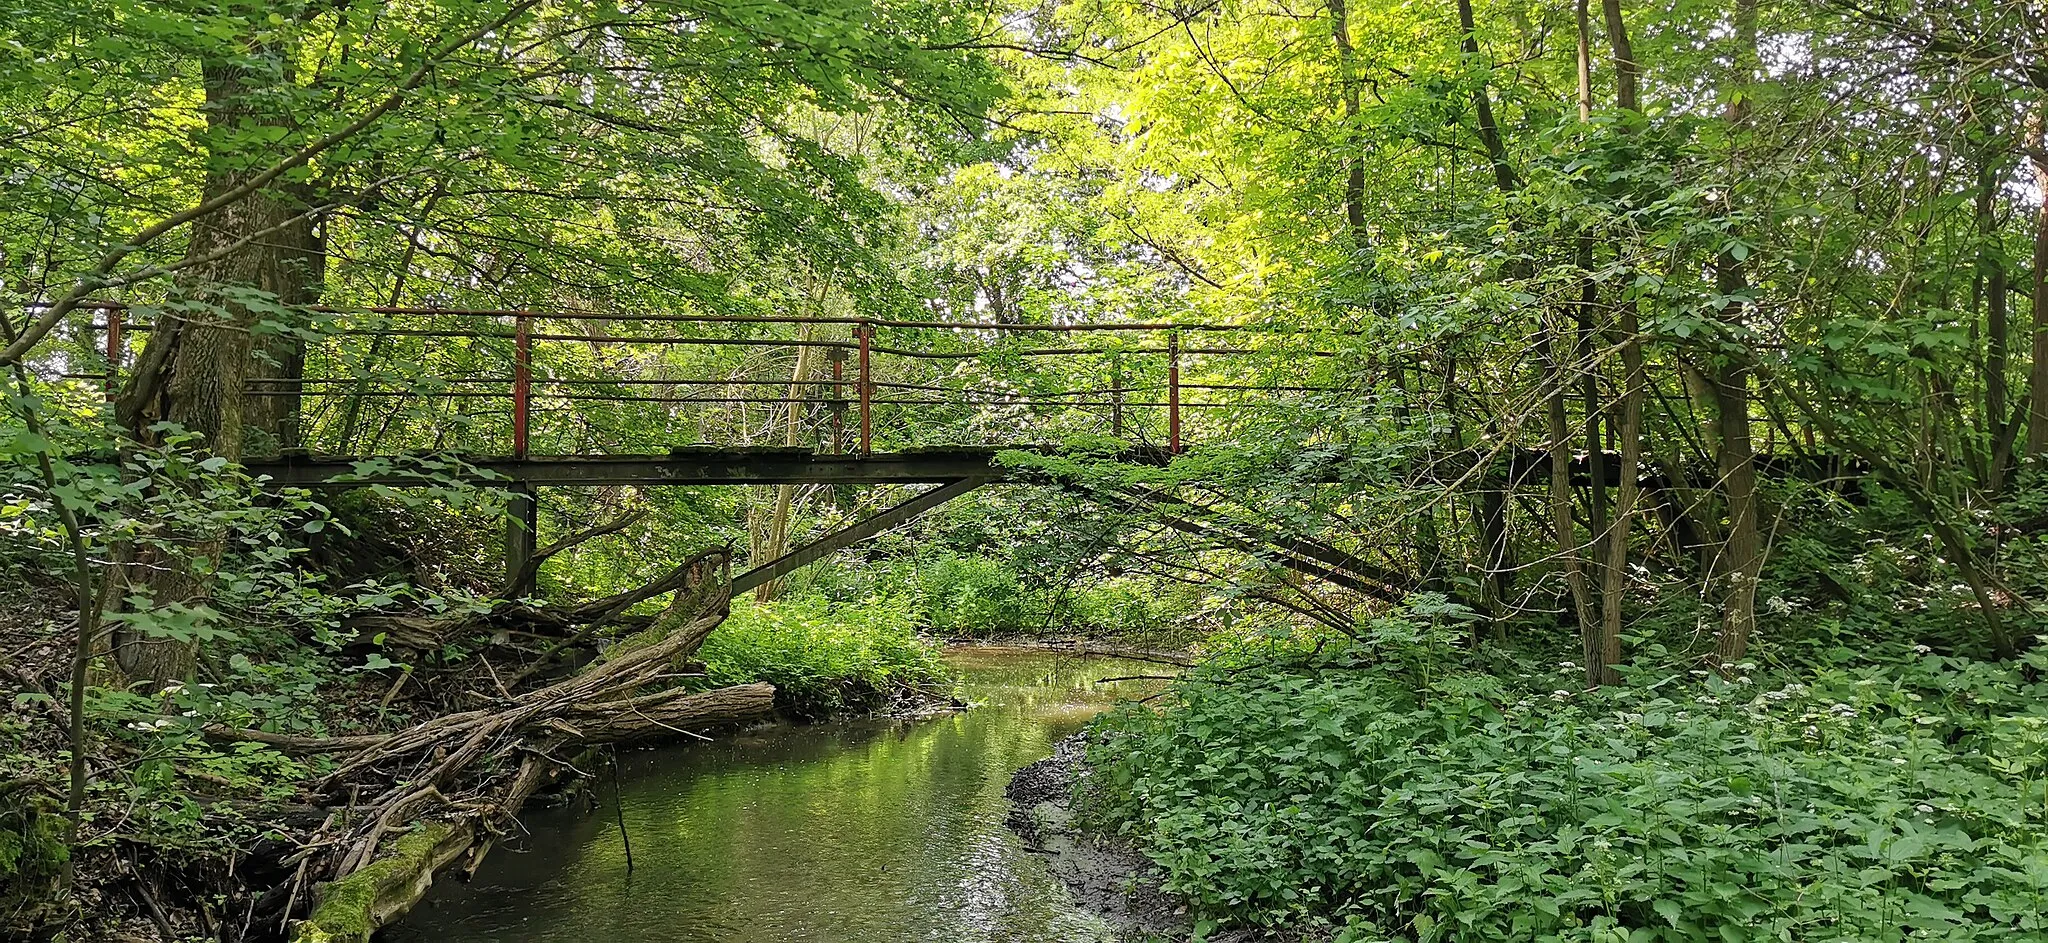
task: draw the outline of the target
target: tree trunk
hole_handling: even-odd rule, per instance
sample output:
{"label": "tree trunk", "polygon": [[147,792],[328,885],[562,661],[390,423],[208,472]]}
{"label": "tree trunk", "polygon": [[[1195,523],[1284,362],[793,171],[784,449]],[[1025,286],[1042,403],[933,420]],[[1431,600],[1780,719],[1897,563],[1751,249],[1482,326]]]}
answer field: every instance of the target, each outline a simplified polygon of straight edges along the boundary
{"label": "tree trunk", "polygon": [[1638,76],[1640,71],[1622,13],[1620,0],[1603,0],[1603,19],[1608,35],[1616,69],[1617,107],[1629,112],[1639,111],[1638,90]]}
{"label": "tree trunk", "polygon": [[[1506,637],[1499,617],[1504,614],[1505,600],[1513,586],[1515,563],[1507,516],[1509,498],[1517,483],[1513,468],[1504,476],[1487,476],[1478,509],[1482,566],[1479,576],[1481,607],[1494,618],[1495,638]],[[1490,81],[1482,81],[1473,91],[1478,136],[1487,155],[1499,193],[1511,198],[1520,186],[1509,159],[1491,106]],[[1458,0],[1457,8],[1462,32],[1461,48],[1465,55],[1476,58],[1480,54],[1471,0]],[[1455,383],[1447,369],[1441,409],[1454,410]],[[1507,274],[1514,279],[1527,279],[1527,265],[1519,260],[1508,263]],[[1489,432],[1499,431],[1496,424],[1488,423]],[[1516,225],[1511,214],[1510,227]]]}
{"label": "tree trunk", "polygon": [[[2036,458],[2048,453],[2048,200],[2044,200],[2037,217],[2033,254],[2032,293],[2032,360],[2030,379],[2027,454]],[[2044,125],[2048,125],[2048,103],[2044,103],[2029,119],[2027,149],[2038,186],[2048,187],[2048,143],[2044,143]]]}
{"label": "tree trunk", "polygon": [[[757,566],[781,557],[788,549],[792,512],[797,485],[784,484],[775,487],[773,508],[764,535],[757,548],[758,554],[750,558],[752,565]],[[814,347],[799,346],[788,389],[787,413],[784,425],[783,446],[793,447],[799,444],[802,416],[803,388],[811,373]],[[777,579],[765,582],[755,589],[756,601],[766,602],[779,594],[784,580]],[[815,336],[811,325],[806,325],[800,331],[799,338],[808,342]],[[825,298],[821,297],[817,308],[822,311]],[[830,293],[827,287],[821,294]]]}
{"label": "tree trunk", "polygon": [[1571,482],[1571,432],[1567,404],[1568,375],[1560,355],[1566,343],[1566,333],[1546,326],[1540,340],[1542,356],[1549,368],[1551,389],[1547,398],[1548,448],[1550,463],[1549,502],[1558,557],[1565,576],[1576,622],[1583,638],[1591,638],[1597,630],[1592,597],[1574,523]]}
{"label": "tree trunk", "polygon": [[[1743,658],[1754,633],[1756,586],[1761,566],[1761,539],[1749,411],[1749,371],[1737,357],[1723,355],[1711,367],[1709,377],[1715,394],[1719,460],[1728,526],[1717,576],[1721,576],[1721,624],[1715,644],[1715,655],[1723,666]],[[1757,59],[1757,0],[1739,0],[1736,15],[1736,52],[1728,104],[1723,114],[1732,135],[1740,134],[1748,120],[1747,93]],[[1715,256],[1716,292],[1724,298],[1738,297],[1748,287],[1741,263],[1725,245]],[[1733,206],[1739,171],[1732,174],[1723,207]],[[1739,302],[1723,316],[1738,328],[1744,312]]]}
{"label": "tree trunk", "polygon": [[1998,234],[1995,210],[1997,195],[2003,185],[2003,175],[1995,150],[1987,145],[1980,159],[1976,215],[1978,234],[1978,283],[1986,326],[1986,351],[1984,365],[1985,400],[1982,421],[1987,439],[1982,483],[1987,493],[1996,496],[2002,492],[2011,454],[2011,440],[2008,433],[2009,387],[2006,375],[2010,358],[2010,331],[2007,302],[2008,284]]}
{"label": "tree trunk", "polygon": [[1364,153],[1358,126],[1361,107],[1361,80],[1358,74],[1354,49],[1350,37],[1346,0],[1325,0],[1330,15],[1333,40],[1338,54],[1341,95],[1344,113],[1344,157],[1346,169],[1344,208],[1347,226],[1361,267],[1368,263],[1364,257],[1370,245],[1364,214]]}
{"label": "tree trunk", "polygon": [[[289,234],[303,226],[304,207],[263,189],[194,224],[186,257],[198,262],[182,272],[176,290],[190,308],[170,307],[160,316],[119,403],[119,417],[143,442],[161,441],[153,425],[163,421],[199,436],[199,450],[236,462],[243,456],[247,398],[243,395],[253,352],[252,331],[261,316],[249,306],[248,288],[305,299],[309,242],[293,246]],[[193,530],[169,535],[175,551],[143,546],[125,551],[109,582],[112,601],[140,594],[157,604],[203,604],[223,548],[221,533],[203,525],[183,524]],[[196,642],[143,633],[124,622],[113,635],[115,662],[129,679],[159,686],[191,676],[197,655]],[[203,65],[210,131],[225,135],[246,121],[260,120],[252,101],[260,95],[257,73],[218,60]],[[206,182],[205,195],[211,198],[243,184],[249,171],[219,166],[233,157],[219,154]]]}
{"label": "tree trunk", "polygon": [[[1619,419],[1613,431],[1619,445],[1619,464],[1614,508],[1602,567],[1602,621],[1597,644],[1599,656],[1597,673],[1592,658],[1588,659],[1588,681],[1600,684],[1617,683],[1620,679],[1614,667],[1621,659],[1620,635],[1622,627],[1631,527],[1639,492],[1642,426],[1642,399],[1646,383],[1637,303],[1624,298],[1618,306],[1623,376]],[[1603,0],[1603,14],[1616,68],[1617,104],[1625,113],[1638,110],[1636,70],[1632,46],[1618,0]],[[1594,484],[1604,494],[1604,484]]]}
{"label": "tree trunk", "polygon": [[[1599,627],[1594,598],[1574,521],[1571,479],[1571,430],[1568,411],[1571,372],[1565,361],[1565,352],[1571,341],[1567,331],[1545,324],[1539,339],[1540,351],[1548,369],[1550,389],[1546,401],[1550,481],[1549,500],[1557,555],[1565,576],[1577,628],[1588,652],[1593,650]],[[1578,98],[1581,121],[1591,120],[1591,54],[1587,0],[1578,0],[1576,7],[1578,38]],[[1586,263],[1591,247],[1583,237],[1577,250],[1582,265]]]}
{"label": "tree trunk", "polygon": [[[1599,593],[1607,586],[1603,556],[1598,550],[1607,535],[1609,524],[1605,444],[1602,440],[1598,371],[1595,364],[1595,340],[1594,311],[1597,306],[1597,291],[1589,272],[1581,277],[1580,297],[1574,304],[1575,332],[1573,361],[1579,377],[1579,392],[1583,413],[1582,437],[1587,454],[1589,547],[1595,548],[1586,559],[1588,569],[1601,574],[1597,592],[1589,579],[1587,621],[1582,623],[1582,652],[1588,684],[1601,684],[1607,676],[1603,612],[1612,602]],[[1581,237],[1579,249],[1580,267],[1589,271],[1593,259],[1590,237]]]}
{"label": "tree trunk", "polygon": [[[244,442],[245,454],[272,454],[301,447],[300,421],[306,353],[305,339],[296,333],[258,332],[247,379],[252,383],[244,405],[244,425],[254,435]],[[256,287],[276,296],[278,302],[295,307],[318,304],[324,287],[326,260],[325,237],[310,218],[299,218],[265,240],[273,243],[279,260],[265,271],[269,281]],[[292,212],[301,212],[314,201],[308,193],[293,201]]]}

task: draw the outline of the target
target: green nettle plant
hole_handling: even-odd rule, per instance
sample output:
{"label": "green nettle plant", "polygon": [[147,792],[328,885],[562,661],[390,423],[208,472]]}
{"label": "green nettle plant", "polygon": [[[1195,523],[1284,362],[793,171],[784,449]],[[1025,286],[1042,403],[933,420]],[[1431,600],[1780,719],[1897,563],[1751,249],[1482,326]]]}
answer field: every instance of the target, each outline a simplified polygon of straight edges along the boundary
{"label": "green nettle plant", "polygon": [[1633,675],[1624,695],[1574,684],[1575,664],[1483,672],[1452,663],[1434,680],[1422,680],[1385,630],[1372,645],[1326,645],[1315,655],[1216,666],[1195,675],[1161,710],[1124,709],[1097,727],[1085,797],[1098,821],[1130,839],[1159,869],[1167,889],[1185,895],[1211,920],[1263,926],[1327,924],[1339,940],[1477,941],[1994,940],[2048,939],[2048,714],[2043,712],[2045,654],[2006,666],[1901,649],[1797,674],[1763,674],[1747,663],[1726,679],[1709,672]]}
{"label": "green nettle plant", "polygon": [[699,654],[705,665],[705,683],[711,687],[765,681],[775,684],[779,706],[798,716],[816,718],[840,712],[878,710],[909,694],[941,694],[950,689],[951,671],[940,659],[938,646],[917,636],[912,607],[905,601],[885,598],[855,603],[838,603],[812,595],[749,605],[736,603],[728,620],[707,639]]}

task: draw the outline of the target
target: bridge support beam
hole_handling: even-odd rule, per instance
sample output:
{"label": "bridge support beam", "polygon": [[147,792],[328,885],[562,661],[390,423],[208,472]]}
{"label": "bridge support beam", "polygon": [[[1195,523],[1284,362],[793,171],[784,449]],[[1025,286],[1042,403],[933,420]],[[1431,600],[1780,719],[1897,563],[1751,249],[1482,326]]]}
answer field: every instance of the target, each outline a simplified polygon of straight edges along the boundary
{"label": "bridge support beam", "polygon": [[506,507],[505,530],[506,595],[513,598],[526,595],[533,589],[531,575],[526,568],[537,551],[537,504],[532,485],[518,482],[509,488],[510,496]]}
{"label": "bridge support beam", "polygon": [[735,595],[773,581],[821,559],[830,554],[905,523],[987,483],[991,478],[975,477],[959,479],[924,492],[911,499],[796,549],[776,559],[746,571],[733,579],[730,592]]}
{"label": "bridge support beam", "polygon": [[1136,515],[1154,518],[1169,528],[1268,560],[1307,577],[1323,580],[1381,600],[1398,602],[1410,587],[1410,578],[1372,565],[1337,548],[1298,536],[1271,531],[1247,522],[1234,520],[1215,509],[1196,503],[1179,501],[1135,487],[1113,491],[1079,490],[1101,502]]}

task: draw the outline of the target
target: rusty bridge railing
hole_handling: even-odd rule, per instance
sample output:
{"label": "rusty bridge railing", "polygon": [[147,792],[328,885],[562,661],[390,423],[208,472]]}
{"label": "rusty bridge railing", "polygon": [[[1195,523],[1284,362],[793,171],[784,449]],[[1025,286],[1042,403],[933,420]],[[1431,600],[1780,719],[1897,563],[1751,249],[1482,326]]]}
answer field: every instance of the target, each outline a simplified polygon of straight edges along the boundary
{"label": "rusty bridge railing", "polygon": [[[1257,324],[1134,322],[1051,324],[768,315],[655,314],[411,306],[309,309],[326,323],[307,340],[306,375],[252,379],[248,396],[294,398],[302,422],[336,403],[397,399],[498,400],[509,413],[510,455],[523,458],[533,453],[536,405],[579,410],[596,403],[707,407],[760,405],[790,409],[822,407],[832,451],[874,452],[879,410],[965,406],[1094,411],[1115,439],[1145,432],[1134,419],[1141,410],[1160,409],[1166,449],[1177,454],[1185,449],[1185,412],[1220,409],[1237,415],[1340,401],[1356,389],[1358,331],[1304,331]],[[612,375],[575,375],[536,359],[544,344],[553,349],[722,347],[823,352],[826,362],[815,376],[648,376],[652,364],[639,363]],[[994,358],[1015,363],[1091,364],[1105,356],[1110,364],[1065,369],[1065,379],[1106,374],[1106,380],[1030,391],[955,384],[911,368],[885,369],[885,364],[940,365]],[[73,369],[65,377],[100,380],[112,398],[136,337],[150,333],[157,318],[177,316],[171,309],[103,302],[86,306],[100,317],[82,327],[104,334],[104,371]],[[477,342],[509,345],[509,374],[437,375],[425,360]],[[398,343],[416,342],[422,363],[403,362]],[[389,389],[395,376],[414,381],[414,389]],[[1232,398],[1187,399],[1188,394],[1238,393]],[[780,328],[799,336],[760,336],[754,332]],[[1108,337],[1117,343],[1076,343],[1072,340]],[[1044,380],[1046,369],[1016,369]],[[763,388],[788,388],[779,395],[762,395]],[[472,419],[482,414],[465,408],[457,414]],[[1263,363],[1255,371],[1232,362]],[[488,353],[466,359],[488,364]],[[855,412],[849,440],[847,410]]]}

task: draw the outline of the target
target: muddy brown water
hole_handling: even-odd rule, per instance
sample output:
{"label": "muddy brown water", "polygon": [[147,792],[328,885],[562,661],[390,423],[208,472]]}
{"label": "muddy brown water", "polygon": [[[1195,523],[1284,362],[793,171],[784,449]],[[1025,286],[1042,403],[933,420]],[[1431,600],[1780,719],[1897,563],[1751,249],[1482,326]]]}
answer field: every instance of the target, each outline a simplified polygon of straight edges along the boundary
{"label": "muddy brown water", "polygon": [[[1156,691],[1158,683],[1100,679],[1163,673],[1160,665],[1031,649],[974,647],[949,651],[971,711],[914,720],[864,720],[765,728],[721,737],[716,742],[623,754],[618,807],[607,777],[598,781],[599,808],[547,810],[525,817],[526,838],[492,853],[473,884],[438,883],[422,905],[379,939],[423,943],[614,941],[618,943],[907,943],[1092,943],[1114,939],[1108,926],[1079,907],[1047,869],[1005,826],[1005,785],[1014,770],[1049,754],[1053,744],[1117,701]],[[636,867],[629,873],[616,815],[622,809]]]}

